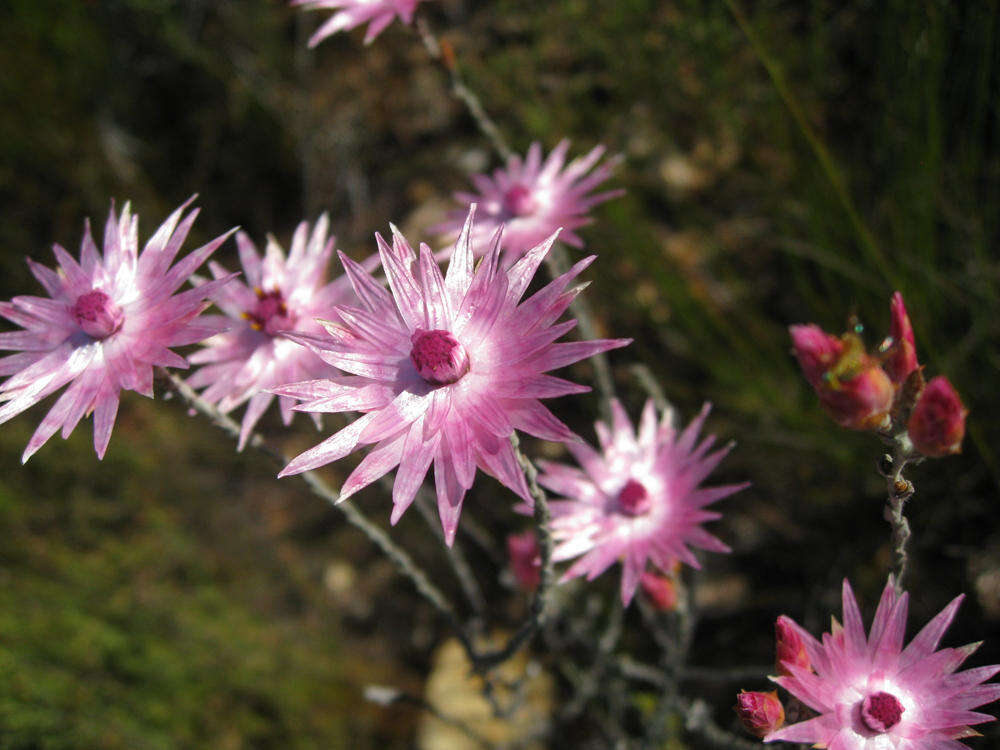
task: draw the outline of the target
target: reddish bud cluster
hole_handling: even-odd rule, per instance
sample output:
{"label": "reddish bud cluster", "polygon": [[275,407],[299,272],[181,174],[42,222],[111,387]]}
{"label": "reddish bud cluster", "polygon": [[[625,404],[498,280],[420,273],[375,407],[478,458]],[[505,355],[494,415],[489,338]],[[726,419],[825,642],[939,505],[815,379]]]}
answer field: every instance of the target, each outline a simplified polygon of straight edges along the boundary
{"label": "reddish bud cluster", "polygon": [[901,293],[895,292],[891,300],[891,335],[883,344],[879,355],[869,354],[857,332],[850,331],[838,337],[827,333],[814,324],[790,326],[795,354],[806,378],[815,390],[823,407],[838,424],[846,428],[862,430],[882,430],[901,423],[910,414],[906,425],[915,449],[926,456],[935,457],[959,452],[964,434],[967,411],[948,379],[940,375],[924,387],[922,368],[917,359],[913,329]]}

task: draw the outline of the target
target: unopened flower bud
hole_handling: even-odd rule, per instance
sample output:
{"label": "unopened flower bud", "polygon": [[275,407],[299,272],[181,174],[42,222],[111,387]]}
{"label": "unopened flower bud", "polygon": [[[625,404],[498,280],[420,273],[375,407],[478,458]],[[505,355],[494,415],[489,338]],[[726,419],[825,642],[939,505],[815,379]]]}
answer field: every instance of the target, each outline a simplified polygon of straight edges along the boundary
{"label": "unopened flower bud", "polygon": [[909,437],[917,451],[928,457],[938,457],[960,452],[965,432],[965,421],[968,413],[951,383],[943,375],[932,379],[924,388],[911,414],[908,424]]}
{"label": "unopened flower bud", "polygon": [[795,354],[806,378],[816,388],[823,384],[824,375],[837,363],[844,351],[844,345],[840,338],[827,333],[813,323],[806,325],[792,325],[790,329]]}
{"label": "unopened flower bud", "polygon": [[860,371],[852,375],[841,375],[835,382],[818,389],[821,403],[831,417],[842,427],[860,430],[877,429],[882,424],[892,407],[895,389],[887,373],[865,354],[864,361],[859,365]]}
{"label": "unopened flower bud", "polygon": [[735,710],[742,724],[751,734],[762,738],[768,734],[777,730],[784,724],[785,715],[783,706],[777,695],[777,691],[767,692],[753,692],[741,691],[737,698],[737,704]]}
{"label": "unopened flower bud", "polygon": [[901,293],[896,291],[891,299],[891,343],[885,363],[885,369],[894,383],[900,384],[906,381],[907,377],[918,367],[913,330]]}
{"label": "unopened flower bud", "polygon": [[877,429],[884,422],[892,406],[895,392],[893,383],[877,361],[866,353],[860,337],[855,333],[848,333],[838,338],[824,332],[817,325],[793,325],[790,330],[796,355],[806,377],[817,393],[824,408],[839,425],[852,429]]}
{"label": "unopened flower bud", "polygon": [[640,584],[643,591],[655,608],[661,611],[672,611],[677,607],[678,595],[676,584],[673,578],[660,572],[646,571],[640,576]]}
{"label": "unopened flower bud", "polygon": [[535,590],[540,582],[540,565],[539,548],[533,531],[529,530],[519,534],[512,534],[507,537],[507,546],[511,569],[515,579],[522,588],[529,591]]}
{"label": "unopened flower bud", "polygon": [[791,664],[809,670],[811,665],[804,641],[793,621],[785,615],[780,615],[775,622],[776,650],[776,669],[780,675],[789,675],[790,671],[785,664]]}

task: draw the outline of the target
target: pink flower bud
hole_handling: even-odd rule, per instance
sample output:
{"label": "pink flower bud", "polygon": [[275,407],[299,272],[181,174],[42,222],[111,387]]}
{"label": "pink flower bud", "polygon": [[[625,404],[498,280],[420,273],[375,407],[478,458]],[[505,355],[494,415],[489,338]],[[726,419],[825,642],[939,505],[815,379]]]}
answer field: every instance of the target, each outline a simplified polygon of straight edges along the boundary
{"label": "pink flower bud", "polygon": [[836,385],[829,385],[818,389],[821,403],[836,423],[845,428],[861,430],[875,429],[880,427],[892,407],[895,389],[887,374],[866,356],[866,363],[861,366],[860,372],[849,378],[842,376]]}
{"label": "pink flower bud", "polygon": [[640,584],[643,591],[655,608],[661,611],[672,611],[677,607],[678,595],[676,585],[672,577],[659,572],[647,571],[640,576]]}
{"label": "pink flower bud", "polygon": [[815,387],[822,385],[824,376],[840,359],[845,347],[840,338],[828,334],[813,323],[808,325],[792,325],[790,329],[795,354],[808,381]]}
{"label": "pink flower bud", "polygon": [[891,346],[885,362],[885,368],[893,382],[899,384],[904,382],[910,374],[918,367],[913,330],[904,303],[901,293],[896,291],[891,299]]}
{"label": "pink flower bud", "polygon": [[512,534],[507,537],[507,546],[512,572],[518,584],[527,591],[533,591],[540,584],[540,561],[538,544],[533,531],[529,530],[519,534]]}
{"label": "pink flower bud", "polygon": [[866,353],[863,343],[857,334],[848,333],[839,338],[827,334],[817,326],[811,324],[790,327],[795,353],[806,377],[817,393],[824,408],[839,425],[852,429],[877,429],[884,422],[893,404],[895,387],[877,361]]}
{"label": "pink flower bud", "polygon": [[932,379],[924,388],[911,414],[908,424],[909,437],[917,451],[928,457],[937,457],[960,452],[962,442],[965,432],[965,421],[968,413],[951,383],[943,375]]}
{"label": "pink flower bud", "polygon": [[780,675],[791,675],[790,670],[786,667],[786,663],[807,669],[811,669],[810,659],[806,650],[805,643],[793,621],[787,615],[782,615],[777,618],[775,625],[776,645],[776,669]]}
{"label": "pink flower bud", "polygon": [[768,734],[777,730],[783,725],[785,717],[783,706],[775,691],[767,693],[741,691],[737,698],[737,704],[735,710],[741,722],[748,732],[762,738]]}

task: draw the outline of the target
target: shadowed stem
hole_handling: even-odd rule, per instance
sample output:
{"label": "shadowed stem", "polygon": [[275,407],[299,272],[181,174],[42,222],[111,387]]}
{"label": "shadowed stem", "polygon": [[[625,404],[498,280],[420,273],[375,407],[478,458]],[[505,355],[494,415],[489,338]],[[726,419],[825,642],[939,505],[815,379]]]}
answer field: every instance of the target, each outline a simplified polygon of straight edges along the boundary
{"label": "shadowed stem", "polygon": [[530,493],[534,501],[534,530],[540,553],[540,582],[536,589],[530,606],[528,618],[512,636],[504,646],[494,651],[476,655],[472,660],[477,671],[484,671],[504,662],[517,653],[537,632],[545,621],[547,605],[554,575],[552,555],[553,542],[549,526],[550,514],[546,495],[537,482],[537,469],[520,449],[520,440],[514,432],[509,439],[518,461],[525,473]]}
{"label": "shadowed stem", "polygon": [[506,161],[515,155],[500,130],[486,112],[477,96],[465,83],[457,64],[452,47],[449,43],[440,41],[431,29],[425,18],[417,17],[415,26],[423,44],[431,58],[440,64],[450,78],[452,93],[465,107],[481,132],[489,139],[494,149]]}
{"label": "shadowed stem", "polygon": [[[445,547],[447,556],[466,598],[479,619],[485,615],[486,605],[482,591],[460,544],[457,540],[451,547]],[[415,504],[430,530],[444,543],[444,534],[432,503],[426,492],[420,491],[416,498]]]}

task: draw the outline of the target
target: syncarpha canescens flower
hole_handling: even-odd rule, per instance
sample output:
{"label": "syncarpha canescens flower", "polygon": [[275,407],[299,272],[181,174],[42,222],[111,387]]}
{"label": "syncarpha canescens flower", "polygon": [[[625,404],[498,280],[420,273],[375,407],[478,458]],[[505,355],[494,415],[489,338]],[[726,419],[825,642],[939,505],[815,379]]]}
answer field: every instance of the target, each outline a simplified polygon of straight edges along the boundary
{"label": "syncarpha canescens flower", "polygon": [[190,200],[168,217],[139,253],[137,220],[126,203],[119,218],[112,207],[105,229],[103,255],[98,249],[86,222],[79,263],[59,244],[54,245],[58,271],[28,260],[29,267],[50,297],[21,296],[0,304],[0,314],[26,330],[0,334],[0,349],[20,351],[0,360],[0,374],[10,376],[0,387],[0,423],[5,422],[69,383],[28,442],[21,461],[26,461],[60,428],[65,439],[85,415],[94,413],[94,445],[98,457],[103,459],[117,413],[120,390],[133,390],[152,398],[153,366],[188,367],[187,361],[168,348],[199,342],[220,329],[194,320],[209,303],[203,301],[231,279],[224,277],[197,288],[173,294],[230,234],[222,235],[172,265],[199,211],[195,210],[181,217]]}
{"label": "syncarpha canescens flower", "polygon": [[584,574],[590,581],[621,559],[623,566],[621,593],[625,605],[632,599],[648,561],[661,570],[669,570],[676,559],[695,567],[701,567],[688,545],[725,553],[730,548],[702,528],[702,523],[719,518],[720,514],[705,510],[706,506],[747,486],[743,484],[706,488],[698,487],[729,451],[729,446],[709,453],[715,436],[709,436],[696,445],[697,437],[708,412],[708,405],[678,436],[667,414],[658,422],[653,402],[646,402],[637,436],[620,402],[612,401],[612,425],[595,424],[602,453],[583,443],[567,443],[567,447],[584,470],[541,460],[539,482],[565,499],[551,501],[552,529],[556,543],[553,559],[560,562],[581,556],[563,575],[563,581]]}
{"label": "syncarpha canescens flower", "polygon": [[296,409],[317,412],[363,411],[364,415],[320,444],[295,458],[280,475],[296,474],[339,459],[362,445],[376,444],[340,490],[344,499],[399,465],[393,491],[393,524],[412,501],[429,466],[433,462],[439,511],[447,543],[453,541],[465,492],[472,486],[477,466],[531,502],[523,474],[508,440],[516,429],[547,440],[568,441],[578,438],[537,400],[590,390],[544,373],[630,342],[626,339],[552,343],[575,326],[575,320],[554,324],[581,288],[566,287],[594,258],[585,259],[527,299],[519,302],[556,235],[525,254],[521,261],[504,270],[499,264],[499,233],[489,254],[474,268],[471,241],[474,211],[470,212],[444,277],[427,245],[421,245],[418,256],[393,226],[393,245],[376,236],[391,295],[355,262],[340,256],[363,307],[337,306],[340,324],[327,323],[328,337],[289,334],[350,376],[294,384],[274,389],[275,393],[304,400]]}
{"label": "syncarpha canescens flower", "polygon": [[499,226],[504,225],[504,244],[510,258],[515,259],[544,240],[556,230],[562,228],[561,240],[576,247],[583,247],[583,241],[573,230],[592,222],[587,214],[595,205],[623,194],[624,190],[613,190],[597,193],[591,193],[612,174],[620,159],[609,159],[595,168],[605,151],[604,146],[597,146],[586,155],[564,165],[570,142],[563,139],[543,163],[541,146],[536,142],[531,145],[524,161],[518,155],[510,158],[505,169],[497,169],[491,178],[486,175],[477,175],[471,178],[477,193],[459,192],[455,197],[464,207],[451,212],[449,219],[431,230],[454,237],[462,227],[469,205],[475,203],[479,207],[477,224],[473,238],[473,247],[477,253],[483,252]]}
{"label": "syncarpha canescens flower", "polygon": [[341,31],[350,30],[363,24],[369,23],[363,43],[370,44],[398,15],[405,24],[411,24],[416,6],[425,0],[292,0],[292,6],[301,6],[308,10],[337,10],[332,17],[322,24],[309,40],[309,46],[314,47],[327,38]]}
{"label": "syncarpha canescens flower", "polygon": [[[319,333],[323,330],[315,318],[330,317],[336,304],[353,301],[355,296],[349,280],[344,275],[326,284],[326,270],[334,249],[335,239],[328,236],[328,220],[325,214],[316,222],[311,234],[307,222],[301,222],[294,233],[288,258],[274,239],[270,237],[262,259],[250,237],[241,232],[236,236],[244,277],[214,291],[211,298],[225,314],[229,329],[206,342],[206,347],[189,358],[192,363],[204,365],[186,381],[194,388],[203,388],[202,397],[227,412],[248,401],[239,439],[239,450],[243,448],[255,425],[275,397],[267,388],[338,373],[310,350],[282,336],[281,332]],[[295,399],[282,396],[279,401],[284,424],[291,424]],[[229,274],[220,264],[212,263],[209,268],[217,279]]]}
{"label": "syncarpha canescens flower", "polygon": [[877,360],[866,352],[862,340],[857,333],[849,332],[840,337],[832,336],[813,324],[791,326],[790,331],[796,356],[805,375],[819,397],[821,404],[832,418],[843,427],[862,430],[876,429],[884,425],[893,404],[896,388]]}
{"label": "syncarpha canescens flower", "polygon": [[928,383],[921,393],[909,418],[907,427],[909,436],[916,450],[928,457],[939,457],[960,452],[965,432],[965,423],[968,413],[955,389],[945,376],[937,376]]}
{"label": "syncarpha canescens flower", "polygon": [[970,710],[1000,698],[1000,684],[981,684],[1000,671],[1000,664],[955,672],[978,645],[936,650],[941,637],[954,618],[963,596],[957,597],[903,649],[908,601],[908,594],[897,595],[891,578],[884,590],[867,638],[858,605],[848,582],[843,583],[843,626],[836,622],[820,642],[796,625],[805,644],[813,671],[785,661],[790,673],[773,679],[820,716],[782,728],[765,736],[765,741],[780,740],[812,744],[832,750],[959,750],[966,746],[956,740],[975,734],[969,726],[993,720],[992,716]]}

